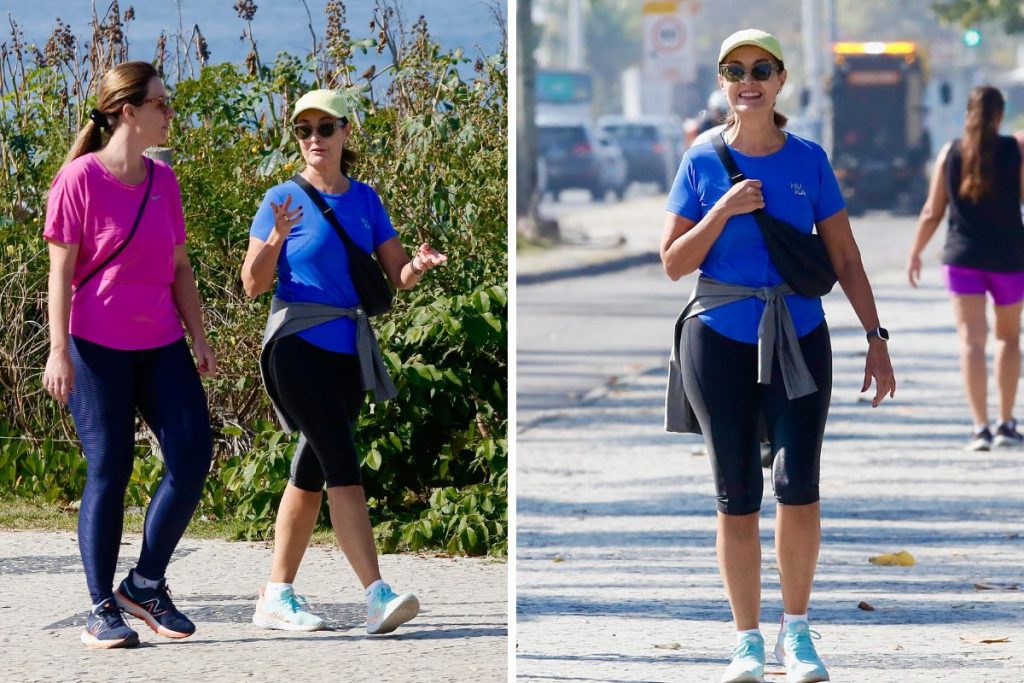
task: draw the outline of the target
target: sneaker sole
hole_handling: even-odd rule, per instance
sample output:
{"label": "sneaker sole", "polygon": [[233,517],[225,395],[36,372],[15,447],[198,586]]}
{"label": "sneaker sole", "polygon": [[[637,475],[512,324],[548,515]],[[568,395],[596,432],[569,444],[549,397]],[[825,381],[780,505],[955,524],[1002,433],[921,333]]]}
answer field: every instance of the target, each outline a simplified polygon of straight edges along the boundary
{"label": "sneaker sole", "polygon": [[965,446],[965,450],[973,452],[987,452],[991,450],[991,446],[987,444],[980,445],[976,445],[972,443]]}
{"label": "sneaker sole", "polygon": [[1020,450],[1024,444],[1016,440],[1004,437],[996,436],[993,442],[993,446],[996,448],[1011,450]]}
{"label": "sneaker sole", "polygon": [[744,674],[740,676],[726,679],[721,679],[719,683],[765,683],[765,678],[750,674]]}
{"label": "sneaker sole", "polygon": [[830,681],[830,677],[826,674],[823,676],[819,674],[814,674],[814,675],[791,678],[787,676],[786,683],[818,683]]}
{"label": "sneaker sole", "polygon": [[417,596],[409,596],[409,599],[403,601],[396,605],[390,612],[386,613],[381,622],[375,630],[371,630],[367,627],[367,633],[372,635],[389,633],[394,631],[398,626],[409,621],[418,615],[419,609],[419,602]]}
{"label": "sneaker sole", "polygon": [[181,639],[189,637],[194,633],[185,633],[174,631],[165,627],[160,624],[143,608],[126,597],[118,590],[114,595],[116,602],[126,613],[141,620],[157,634],[170,639]]}
{"label": "sneaker sole", "polygon": [[261,614],[257,612],[252,616],[252,622],[255,626],[265,629],[304,632],[311,632],[321,630],[326,626],[323,622],[315,625],[301,625],[288,622],[269,615]]}
{"label": "sneaker sole", "polygon": [[80,636],[81,642],[91,649],[103,649],[124,648],[137,647],[139,643],[138,635],[134,633],[130,636],[119,640],[100,640],[84,629]]}

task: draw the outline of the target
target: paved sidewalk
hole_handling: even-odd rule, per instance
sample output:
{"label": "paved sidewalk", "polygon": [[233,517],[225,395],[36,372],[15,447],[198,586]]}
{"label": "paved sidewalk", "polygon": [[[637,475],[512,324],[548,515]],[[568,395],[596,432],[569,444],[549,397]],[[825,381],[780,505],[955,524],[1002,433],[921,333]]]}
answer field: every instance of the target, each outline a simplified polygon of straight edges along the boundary
{"label": "paved sidewalk", "polygon": [[[507,563],[488,559],[438,558],[414,555],[385,555],[380,558],[383,576],[398,590],[417,592],[423,608],[420,616],[391,635],[370,637],[365,632],[365,599],[340,550],[316,547],[308,550],[295,586],[328,621],[332,630],[303,634],[259,630],[250,624],[257,588],[270,571],[271,551],[263,544],[183,539],[167,572],[176,604],[197,623],[198,633],[184,641],[172,641],[156,635],[137,620],[129,620],[143,644],[137,649],[90,651],[78,641],[89,602],[74,534],[0,531],[0,682],[19,683],[34,681],[490,681],[507,679]],[[125,536],[116,581],[120,581],[139,551],[140,537]]]}
{"label": "paved sidewalk", "polygon": [[[823,544],[811,610],[812,625],[823,635],[818,646],[836,681],[1022,683],[1024,671],[1024,452],[967,453],[962,448],[971,427],[959,375],[956,336],[947,296],[936,280],[917,292],[906,286],[902,272],[872,276],[878,304],[894,339],[891,346],[899,386],[896,399],[874,410],[860,394],[865,346],[862,329],[840,291],[825,300],[834,348],[834,392],[822,463]],[[662,427],[664,362],[617,380],[599,400],[561,407],[556,415],[520,433],[517,442],[517,674],[524,681],[717,681],[735,639],[715,560],[713,486],[707,458],[697,437],[666,434]],[[767,481],[761,528],[764,550],[762,631],[773,648],[781,604],[772,544],[775,513]],[[667,357],[672,319],[654,324],[631,319],[637,338],[664,337]],[[913,567],[882,567],[869,564],[868,557],[904,549],[918,561]],[[783,681],[781,666],[771,664],[767,681]],[[1009,639],[982,645],[980,639]]]}

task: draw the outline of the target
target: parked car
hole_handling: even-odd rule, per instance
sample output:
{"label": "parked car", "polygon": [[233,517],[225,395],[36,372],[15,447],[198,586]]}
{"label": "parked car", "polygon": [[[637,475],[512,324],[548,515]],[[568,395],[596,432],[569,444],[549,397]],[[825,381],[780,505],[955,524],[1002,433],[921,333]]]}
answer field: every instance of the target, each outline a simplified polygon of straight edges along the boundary
{"label": "parked car", "polygon": [[578,121],[542,121],[537,124],[539,186],[542,192],[549,193],[558,198],[562,190],[579,188],[588,190],[595,201],[603,201],[610,192],[621,199],[627,184],[627,166],[624,153],[614,140],[607,136],[597,135],[587,123]]}
{"label": "parked car", "polygon": [[681,121],[677,125],[670,123],[673,119],[669,117],[650,117],[631,119],[619,116],[606,116],[598,119],[598,129],[616,140],[626,157],[628,182],[654,182],[663,193],[668,191],[678,167],[684,142]]}

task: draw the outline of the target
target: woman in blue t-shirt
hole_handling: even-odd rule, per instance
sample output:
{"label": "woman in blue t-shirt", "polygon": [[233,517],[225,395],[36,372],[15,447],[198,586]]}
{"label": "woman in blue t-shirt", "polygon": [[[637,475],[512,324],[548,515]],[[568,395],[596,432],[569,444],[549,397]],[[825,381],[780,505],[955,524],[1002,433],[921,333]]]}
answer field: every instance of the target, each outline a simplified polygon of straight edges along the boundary
{"label": "woman in blue t-shirt", "polygon": [[718,80],[731,110],[722,137],[745,179],[733,185],[712,143],[699,144],[687,151],[670,194],[661,251],[665,271],[674,281],[699,268],[701,275],[693,297],[681,316],[665,425],[671,430],[703,433],[717,485],[719,566],[735,621],[738,642],[722,681],[763,681],[764,640],[760,633],[760,546],[758,522],[763,486],[759,449],[760,437],[765,434],[774,452],[773,482],[777,505],[776,549],[785,614],[776,654],[787,666],[787,681],[828,681],[828,674],[813,645],[806,614],[820,545],[819,460],[832,380],[830,341],[820,298],[795,295],[774,266],[752,212],[760,208],[806,234],[817,228],[843,288],[867,333],[868,348],[863,391],[876,382],[875,407],[896,388],[886,345],[888,333],[880,327],[871,288],[864,271],[836,179],[820,146],[782,131],[787,119],[773,108],[786,77],[780,45],[773,35],[751,28],[729,36],[720,48]]}
{"label": "woman in blue t-shirt", "polygon": [[[331,223],[299,185],[291,180],[269,189],[253,221],[242,277],[246,293],[253,297],[272,289],[276,269],[277,283],[260,364],[268,392],[286,428],[301,433],[275,526],[275,549],[269,583],[261,591],[252,623],[265,628],[302,631],[323,629],[324,620],[308,611],[291,586],[315,526],[326,484],[332,522],[338,542],[365,590],[368,608],[367,633],[387,633],[418,614],[419,605],[415,594],[396,595],[381,578],[352,431],[368,389],[373,389],[377,400],[393,397],[394,387],[388,379],[350,273],[347,247]],[[291,120],[306,166],[301,175],[326,204],[356,248],[375,253],[393,288],[411,289],[427,271],[445,262],[447,258],[424,242],[410,260],[377,194],[367,185],[348,177],[355,154],[344,146],[352,129],[348,100],[333,90],[315,90],[298,99]]]}

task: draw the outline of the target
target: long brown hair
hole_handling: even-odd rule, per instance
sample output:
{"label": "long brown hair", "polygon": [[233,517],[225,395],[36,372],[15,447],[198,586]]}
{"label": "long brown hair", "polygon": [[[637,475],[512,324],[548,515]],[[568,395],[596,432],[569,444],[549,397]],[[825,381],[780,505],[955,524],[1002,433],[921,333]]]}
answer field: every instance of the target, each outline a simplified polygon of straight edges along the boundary
{"label": "long brown hair", "polygon": [[116,127],[123,104],[131,104],[141,106],[146,97],[149,83],[153,78],[160,78],[157,69],[149,62],[133,61],[119,64],[108,71],[101,80],[97,97],[96,108],[105,119],[106,126],[102,126],[93,119],[89,118],[79,132],[65,160],[65,165],[82,155],[99,150],[106,144],[102,135],[102,128],[106,127],[111,131]]}
{"label": "long brown hair", "polygon": [[992,192],[995,173],[995,158],[998,147],[998,131],[994,124],[1002,115],[1005,105],[1004,97],[998,89],[990,86],[979,86],[972,89],[968,100],[966,121],[960,147],[962,160],[959,193],[962,197],[976,203]]}
{"label": "long brown hair", "polygon": [[[788,117],[777,111],[773,111],[773,120],[777,128],[782,129],[788,124]],[[735,113],[730,110],[725,119],[725,129],[727,130],[736,124],[737,118]],[[782,61],[774,60],[776,67],[776,73],[780,74],[786,70]]]}
{"label": "long brown hair", "polygon": [[344,176],[348,177],[353,164],[358,160],[358,154],[353,150],[346,146],[343,147],[340,165],[341,171]]}

